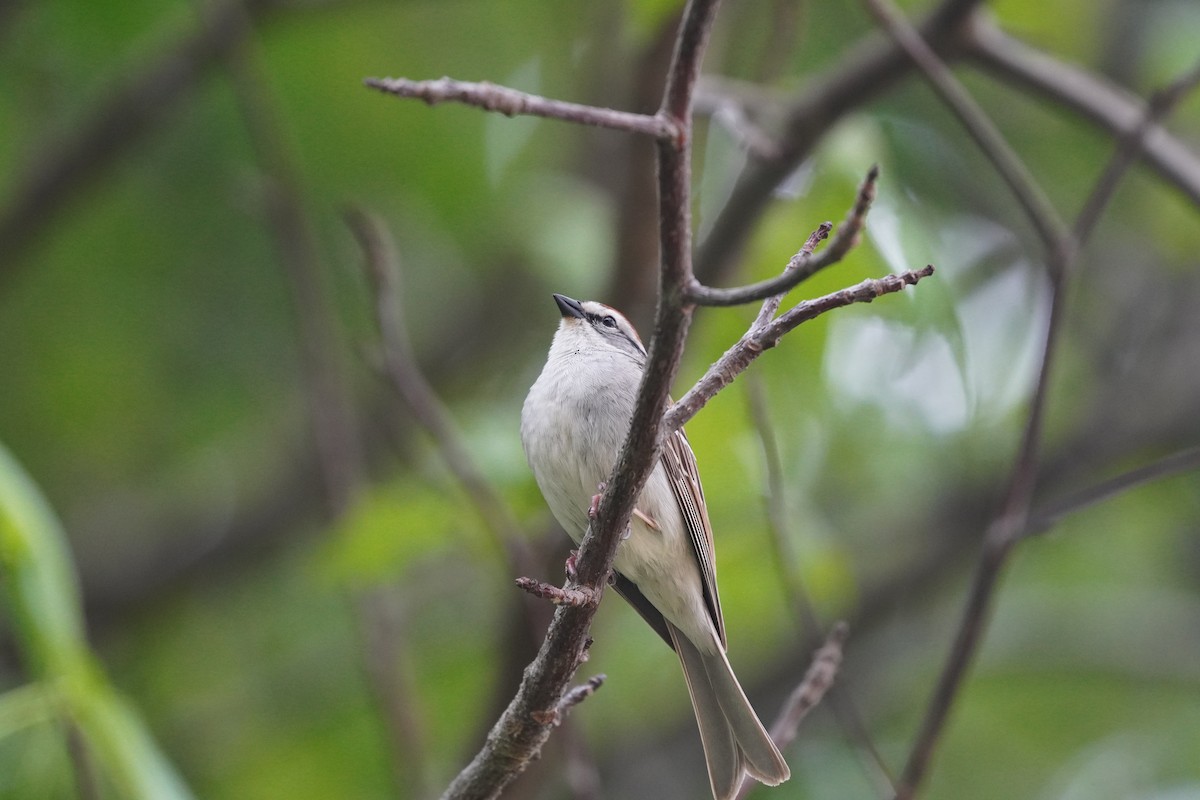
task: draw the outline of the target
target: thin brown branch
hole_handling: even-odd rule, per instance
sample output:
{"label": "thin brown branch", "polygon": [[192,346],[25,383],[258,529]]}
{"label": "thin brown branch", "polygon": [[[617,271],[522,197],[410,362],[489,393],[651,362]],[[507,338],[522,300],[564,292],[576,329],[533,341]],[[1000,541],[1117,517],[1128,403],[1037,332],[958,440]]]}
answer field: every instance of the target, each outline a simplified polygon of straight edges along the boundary
{"label": "thin brown branch", "polygon": [[708,287],[695,280],[688,287],[687,297],[691,302],[706,306],[731,306],[765,299],[776,298],[768,315],[764,305],[763,315],[773,316],[778,307],[782,295],[822,269],[837,263],[857,244],[871,205],[876,195],[876,186],[879,174],[878,165],[873,165],[858,190],[855,202],[825,249],[814,255],[816,245],[827,237],[833,224],[825,222],[810,238],[788,264],[780,276],[743,287],[720,289]]}
{"label": "thin brown branch", "polygon": [[837,622],[831,628],[824,644],[817,652],[805,676],[789,698],[780,715],[771,727],[772,738],[781,749],[786,748],[795,738],[801,721],[819,703],[833,684],[842,660],[842,649],[849,632],[848,626],[842,622]]}
{"label": "thin brown branch", "polygon": [[[331,520],[345,517],[361,490],[365,472],[365,460],[341,356],[343,350],[335,318],[329,304],[314,233],[304,207],[298,171],[256,57],[252,36],[247,36],[244,45],[231,48],[225,59],[239,108],[256,155],[266,174],[266,205],[281,263],[293,294],[300,344],[309,417],[321,472],[323,493]],[[385,588],[371,588],[352,597],[365,674],[387,733],[387,742],[394,783],[424,793],[427,773],[422,741],[424,737],[415,715],[416,702],[397,658],[402,649],[400,627],[391,617]],[[243,14],[239,24],[252,30],[253,18]]]}
{"label": "thin brown branch", "polygon": [[520,115],[548,118],[646,135],[656,139],[672,139],[680,135],[676,125],[663,116],[639,114],[545,98],[488,82],[466,82],[444,77],[436,80],[416,81],[403,78],[365,78],[364,85],[399,97],[419,99],[432,106],[444,102],[455,102],[503,114],[510,117]]}
{"label": "thin brown branch", "polygon": [[[350,209],[344,217],[364,252],[366,271],[374,293],[384,376],[407,406],[413,417],[434,441],[439,453],[479,517],[497,552],[506,562],[511,574],[533,573],[538,567],[519,525],[506,503],[477,465],[450,414],[418,365],[409,339],[402,301],[400,263],[394,243],[385,225],[375,216],[358,209]],[[523,626],[535,641],[540,638],[548,620],[539,603],[522,602]],[[580,590],[562,590],[539,583],[549,590],[539,596],[552,598],[552,592],[558,591],[557,602],[584,601],[585,606],[599,601],[597,596],[589,602]]]}
{"label": "thin brown branch", "polygon": [[[333,519],[346,512],[361,481],[364,467],[352,400],[348,394],[341,354],[343,349],[336,318],[330,308],[315,236],[303,202],[298,169],[253,50],[253,36],[238,35],[239,46],[231,47],[224,57],[239,110],[256,158],[264,172],[263,191],[266,215],[283,271],[292,294],[302,362],[309,421],[323,475],[324,493]],[[253,18],[243,13],[234,23],[253,30]]]}
{"label": "thin brown branch", "polygon": [[[983,69],[1001,80],[1041,95],[1059,106],[1072,110],[1110,133],[1123,136],[1135,129],[1147,115],[1143,100],[1104,80],[1101,76],[1050,56],[1005,33],[982,15],[976,15],[965,32],[966,56]],[[1163,179],[1181,191],[1195,204],[1200,205],[1200,156],[1160,126],[1147,132],[1141,156]]]}
{"label": "thin brown branch", "polygon": [[866,280],[856,285],[822,297],[802,302],[767,325],[757,329],[753,328],[720,357],[689,391],[669,408],[664,417],[665,430],[675,430],[685,424],[718,392],[727,386],[766,350],[776,346],[783,336],[798,326],[831,310],[856,303],[868,303],[883,295],[899,291],[935,273],[931,264],[920,270]]}
{"label": "thin brown branch", "polygon": [[954,76],[945,63],[891,0],[863,0],[876,20],[909,56],[945,104],[950,108],[1008,186],[1042,241],[1048,254],[1057,251],[1068,236],[1067,228],[1054,207],[1031,174],[991,120]]}
{"label": "thin brown branch", "polygon": [[927,772],[952,707],[983,637],[994,593],[1011,552],[1029,526],[1032,501],[1038,473],[1047,396],[1065,316],[1066,294],[1079,250],[1114,193],[1120,179],[1134,161],[1151,126],[1166,115],[1200,77],[1192,72],[1176,81],[1148,104],[1145,117],[1121,142],[1093,188],[1068,238],[1051,252],[1051,302],[1038,373],[1023,434],[1014,460],[1003,505],[984,536],[983,547],[968,597],[948,655],[905,766],[895,800],[910,800],[915,796]]}
{"label": "thin brown branch", "polygon": [[[819,244],[827,238],[832,226],[831,222],[824,222],[814,231],[810,235],[802,247],[789,261],[785,266],[783,273],[780,277],[790,277],[796,273],[811,273],[807,266],[812,260],[814,251]],[[775,316],[782,302],[783,294],[773,293],[765,297],[752,327],[762,327],[769,323]]]}
{"label": "thin brown branch", "polygon": [[797,253],[791,258],[780,276],[746,286],[726,289],[718,289],[705,286],[694,280],[687,288],[686,297],[687,301],[706,306],[730,306],[765,300],[769,305],[772,301],[776,310],[784,294],[813,273],[806,268],[817,245],[827,237],[833,224],[825,221],[811,234]]}
{"label": "thin brown branch", "polygon": [[566,692],[556,706],[549,711],[533,712],[534,718],[540,723],[551,726],[558,726],[573,707],[579,704],[592,695],[601,687],[606,679],[605,674],[596,674],[582,684],[575,687]]}
{"label": "thin brown branch", "polygon": [[1110,160],[1085,203],[1077,218],[1073,229],[1075,237],[1080,243],[1087,240],[1122,178],[1144,149],[1144,144],[1152,128],[1193,89],[1200,83],[1200,61],[1190,70],[1153,95],[1148,103],[1142,120],[1123,136],[1115,154]]}

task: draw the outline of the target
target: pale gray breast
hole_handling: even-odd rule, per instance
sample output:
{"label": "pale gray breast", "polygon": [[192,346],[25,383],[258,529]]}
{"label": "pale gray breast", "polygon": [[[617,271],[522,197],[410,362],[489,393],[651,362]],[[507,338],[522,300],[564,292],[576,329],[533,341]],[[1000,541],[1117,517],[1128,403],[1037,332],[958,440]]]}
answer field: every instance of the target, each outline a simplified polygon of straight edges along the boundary
{"label": "pale gray breast", "polygon": [[628,359],[614,354],[569,352],[552,356],[528,395],[522,414],[522,440],[531,468],[550,509],[572,538],[580,539],[588,523],[586,512],[592,496],[597,493],[599,483],[608,478],[628,429],[641,369]]}

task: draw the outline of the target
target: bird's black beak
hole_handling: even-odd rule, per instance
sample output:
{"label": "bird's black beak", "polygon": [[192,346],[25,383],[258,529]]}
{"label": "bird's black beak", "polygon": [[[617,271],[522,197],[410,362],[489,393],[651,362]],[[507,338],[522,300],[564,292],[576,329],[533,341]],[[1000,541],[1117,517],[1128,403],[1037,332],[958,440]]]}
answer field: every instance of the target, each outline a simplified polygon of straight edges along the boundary
{"label": "bird's black beak", "polygon": [[553,297],[558,306],[563,317],[581,319],[585,318],[585,313],[580,302],[564,295],[555,293]]}

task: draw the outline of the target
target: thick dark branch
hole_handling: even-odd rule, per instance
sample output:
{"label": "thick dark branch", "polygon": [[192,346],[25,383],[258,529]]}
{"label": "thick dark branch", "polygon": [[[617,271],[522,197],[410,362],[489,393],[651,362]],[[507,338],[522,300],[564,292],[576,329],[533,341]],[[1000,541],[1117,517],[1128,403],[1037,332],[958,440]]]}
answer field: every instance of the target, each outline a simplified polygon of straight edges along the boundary
{"label": "thick dark branch", "polygon": [[856,303],[870,302],[882,295],[899,291],[934,273],[934,266],[928,266],[918,271],[911,271],[878,279],[868,279],[856,285],[822,297],[802,302],[764,327],[753,328],[728,350],[682,398],[669,408],[664,417],[665,430],[675,430],[685,424],[717,393],[727,386],[759,356],[766,350],[776,346],[783,336],[801,324],[833,309]]}
{"label": "thick dark branch", "polygon": [[1047,252],[1057,251],[1069,234],[1058,213],[1029,171],[990,119],[929,45],[890,0],[864,0],[872,15],[912,60],[944,103],[951,109],[1011,190],[1041,239]]}
{"label": "thick dark branch", "polygon": [[[718,4],[713,0],[694,0],[685,11],[660,113],[678,128],[675,137],[659,138],[659,192],[662,259],[658,310],[646,368],[627,437],[595,517],[581,543],[576,564],[577,583],[601,595],[620,539],[630,520],[634,502],[658,458],[662,425],[662,409],[668,404],[670,384],[678,368],[692,307],[683,304],[683,289],[691,275],[690,248],[690,106],[699,64]],[[446,790],[444,798],[493,798],[538,755],[552,728],[542,715],[558,707],[567,685],[586,653],[593,606],[559,606],[536,659],[529,665],[516,695],[491,730],[482,749]]]}
{"label": "thick dark branch", "polygon": [[660,139],[678,137],[677,126],[667,118],[621,111],[550,99],[487,82],[464,82],[445,77],[436,80],[418,81],[401,78],[365,78],[364,85],[400,97],[420,99],[431,105],[447,102],[456,102],[511,116],[523,115],[557,119],[582,124],[621,130],[645,135]]}
{"label": "thick dark branch", "polygon": [[[967,29],[964,41],[967,57],[998,78],[1042,95],[1057,104],[1073,110],[1107,131],[1123,137],[1134,130],[1146,116],[1145,104],[1141,99],[1123,89],[1109,83],[1096,74],[1056,59],[1008,35],[978,14]],[[1154,127],[1146,135],[1141,156],[1163,179],[1177,187],[1194,203],[1200,205],[1200,157],[1162,127]]]}

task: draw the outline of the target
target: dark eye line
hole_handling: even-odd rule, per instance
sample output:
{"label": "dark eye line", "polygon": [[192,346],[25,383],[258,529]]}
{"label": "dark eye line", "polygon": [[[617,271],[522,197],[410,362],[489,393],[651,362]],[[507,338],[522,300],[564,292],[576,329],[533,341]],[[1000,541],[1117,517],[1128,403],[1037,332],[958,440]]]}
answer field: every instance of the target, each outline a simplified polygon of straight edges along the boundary
{"label": "dark eye line", "polygon": [[590,313],[585,316],[592,325],[598,323],[610,329],[616,330],[618,326],[614,317],[610,315],[606,315],[602,317],[598,314]]}

